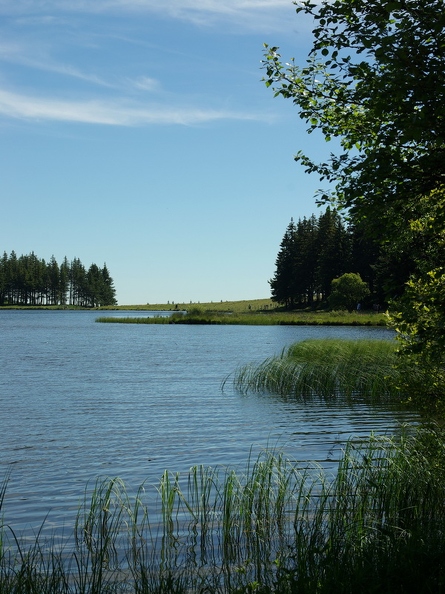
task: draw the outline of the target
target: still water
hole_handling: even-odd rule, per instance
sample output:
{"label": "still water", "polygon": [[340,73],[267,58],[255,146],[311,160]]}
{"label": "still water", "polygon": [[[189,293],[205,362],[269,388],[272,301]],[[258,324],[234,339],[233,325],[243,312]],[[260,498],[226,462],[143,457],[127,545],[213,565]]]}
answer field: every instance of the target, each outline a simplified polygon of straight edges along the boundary
{"label": "still water", "polygon": [[[306,327],[296,326],[210,326],[97,324],[95,320],[102,312],[46,311],[0,311],[0,481],[11,470],[4,511],[5,520],[17,530],[39,526],[47,515],[46,526],[54,530],[71,523],[88,483],[93,485],[97,477],[118,476],[124,480],[130,493],[143,483],[155,484],[165,470],[186,472],[191,465],[229,465],[243,468],[251,450],[255,453],[265,447],[274,447],[301,461],[316,461],[333,468],[345,441],[352,436],[397,432],[403,423],[416,421],[414,414],[358,404],[353,406],[315,402],[305,404],[268,395],[241,395],[234,390],[229,378],[222,391],[222,383],[240,365],[264,360],[294,342],[308,338],[335,337],[388,339],[392,336],[387,330],[379,328]],[[105,315],[127,315],[131,312],[109,312]]]}

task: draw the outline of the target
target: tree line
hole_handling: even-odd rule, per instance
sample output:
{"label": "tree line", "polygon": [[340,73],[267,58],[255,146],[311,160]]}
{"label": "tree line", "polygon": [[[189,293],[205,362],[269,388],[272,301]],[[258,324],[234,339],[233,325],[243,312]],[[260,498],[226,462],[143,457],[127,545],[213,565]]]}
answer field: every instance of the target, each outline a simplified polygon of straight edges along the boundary
{"label": "tree line", "polygon": [[48,262],[32,253],[18,257],[13,250],[9,255],[5,251],[0,261],[0,306],[11,305],[71,305],[85,307],[94,307],[117,304],[113,280],[105,263],[102,269],[93,263],[87,270],[78,257],[69,262],[66,256],[60,265],[53,255]]}
{"label": "tree line", "polygon": [[329,299],[333,280],[346,273],[356,273],[369,285],[371,293],[370,298],[376,302],[383,301],[382,277],[377,272],[377,264],[379,256],[379,249],[375,242],[366,236],[360,226],[346,222],[336,209],[329,208],[317,218],[314,214],[308,218],[299,219],[296,224],[292,218],[285,231],[276,260],[276,269],[274,277],[270,281],[272,299],[290,309],[297,307],[310,306],[316,301],[323,302]]}

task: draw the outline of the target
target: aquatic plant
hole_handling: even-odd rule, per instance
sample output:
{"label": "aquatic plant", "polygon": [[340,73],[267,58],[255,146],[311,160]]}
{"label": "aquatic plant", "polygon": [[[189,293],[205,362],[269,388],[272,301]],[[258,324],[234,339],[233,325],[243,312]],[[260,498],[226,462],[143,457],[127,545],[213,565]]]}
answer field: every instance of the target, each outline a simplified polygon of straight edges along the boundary
{"label": "aquatic plant", "polygon": [[141,324],[199,324],[204,325],[208,324],[233,325],[299,325],[354,326],[386,326],[386,319],[383,314],[363,313],[359,314],[342,311],[324,312],[313,312],[251,311],[245,312],[217,311],[194,308],[186,313],[174,313],[170,316],[140,317],[132,316],[122,317],[102,316],[97,318],[95,322],[104,323]]}
{"label": "aquatic plant", "polygon": [[281,355],[270,358],[259,364],[242,366],[235,374],[234,382],[237,389],[243,392],[268,392],[305,399],[315,397],[330,399],[339,397],[348,399],[355,398],[371,401],[400,400],[400,393],[398,387],[398,372],[395,366],[397,358],[395,342],[388,340],[370,340],[318,339],[301,341],[284,350]]}
{"label": "aquatic plant", "polygon": [[266,451],[248,462],[245,470],[195,466],[185,476],[164,472],[155,491],[143,485],[135,496],[130,496],[119,479],[100,479],[80,509],[72,538],[61,544],[38,533],[32,543],[21,539],[6,522],[1,521],[0,588],[2,594],[22,593],[57,594],[224,592],[247,593],[364,593],[440,592],[445,589],[445,440],[442,431],[430,427],[415,434],[404,433],[399,439],[373,436],[363,442],[349,441],[334,477],[319,468],[289,460],[281,453]]}

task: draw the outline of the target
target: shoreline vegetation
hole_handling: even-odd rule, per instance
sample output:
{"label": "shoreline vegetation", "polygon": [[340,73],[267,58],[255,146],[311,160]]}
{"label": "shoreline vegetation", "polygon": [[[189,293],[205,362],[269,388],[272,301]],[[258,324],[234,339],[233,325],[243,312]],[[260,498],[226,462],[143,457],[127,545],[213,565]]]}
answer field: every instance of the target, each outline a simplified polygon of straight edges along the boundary
{"label": "shoreline vegetation", "polygon": [[287,311],[269,299],[199,303],[156,304],[151,305],[108,307],[100,309],[109,311],[120,310],[136,311],[171,312],[169,316],[161,315],[139,317],[135,316],[122,317],[102,316],[95,320],[100,323],[147,324],[210,324],[233,325],[328,325],[361,326],[386,326],[386,317],[384,313],[363,310],[359,312],[316,310],[297,310]]}
{"label": "shoreline vegetation", "polygon": [[[406,396],[400,390],[401,379],[395,340],[365,339],[356,340],[327,338],[325,339],[308,339],[293,344],[277,356],[273,356],[258,364],[250,364],[240,367],[234,375],[234,386],[240,393],[271,393],[285,397],[295,398],[303,402],[314,398],[329,401],[341,399],[348,402],[363,401],[370,403],[384,403],[400,405]],[[408,371],[403,368],[404,380]]]}
{"label": "shoreline vegetation", "polygon": [[89,308],[70,305],[60,306],[30,306],[26,305],[2,306],[0,310],[34,310],[55,311],[62,310],[85,311],[93,311],[170,312],[169,316],[162,315],[149,317],[145,316],[138,317],[133,315],[125,317],[100,316],[95,321],[102,323],[153,324],[212,324],[235,325],[321,325],[344,326],[387,326],[386,313],[367,310],[348,312],[343,310],[335,311],[319,309],[298,309],[289,311],[279,306],[270,299],[262,299],[214,302],[151,304],[108,306]]}
{"label": "shoreline vegetation", "polygon": [[[403,431],[398,437],[372,436],[362,442],[350,441],[346,446],[334,476],[318,467],[287,459],[280,453],[266,450],[248,461],[245,469],[196,466],[183,476],[165,471],[156,486],[143,485],[135,495],[129,494],[124,483],[118,478],[99,479],[93,489],[87,488],[70,535],[65,528],[63,542],[43,536],[43,525],[31,540],[16,534],[4,511],[0,525],[0,581],[2,594],[123,594],[128,592],[140,594],[230,593],[237,594],[326,594],[443,592],[445,585],[445,506],[445,459],[444,436],[437,427]],[[0,488],[0,511],[7,489],[7,476]]]}

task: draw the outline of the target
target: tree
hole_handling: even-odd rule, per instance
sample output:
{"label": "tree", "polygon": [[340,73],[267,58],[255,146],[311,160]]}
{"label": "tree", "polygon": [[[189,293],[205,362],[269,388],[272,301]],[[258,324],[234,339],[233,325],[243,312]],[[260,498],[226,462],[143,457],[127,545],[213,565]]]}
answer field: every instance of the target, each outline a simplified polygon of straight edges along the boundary
{"label": "tree", "polygon": [[295,296],[292,284],[294,276],[295,268],[296,236],[296,227],[292,218],[286,230],[280,245],[280,249],[276,259],[276,271],[274,276],[269,282],[271,288],[272,300],[281,303],[290,308],[294,307],[295,303]]}
{"label": "tree", "polygon": [[0,261],[0,306],[5,304],[14,305],[20,304],[27,305],[65,305],[67,300],[67,294],[69,290],[69,304],[84,306],[113,305],[117,304],[114,283],[106,265],[101,269],[93,263],[87,273],[80,260],[76,257],[70,264],[66,256],[60,266],[53,255],[47,264],[32,252],[27,255],[21,255],[18,259],[16,254],[13,250],[9,257],[5,251]]}
{"label": "tree", "polygon": [[390,321],[398,336],[401,353],[405,355],[409,365],[419,365],[419,377],[422,384],[422,389],[436,396],[444,394],[445,388],[445,265],[445,185],[420,200],[423,204],[423,213],[421,217],[409,220],[409,228],[406,233],[410,238],[410,243],[418,248],[417,257],[419,261],[416,274],[411,275],[404,293],[391,308]]}
{"label": "tree", "polygon": [[318,237],[318,222],[314,214],[308,219],[305,217],[299,220],[297,227],[297,236],[295,260],[294,281],[295,300],[302,305],[312,305],[316,288],[317,243]]}
{"label": "tree", "polygon": [[292,219],[284,235],[276,262],[276,272],[274,278],[270,280],[273,300],[283,303],[286,307],[291,308],[298,306],[311,306],[314,300],[326,300],[330,293],[332,279],[346,272],[351,271],[351,234],[338,212],[329,208],[317,218],[314,214],[308,218],[299,219],[297,226]]}
{"label": "tree", "polygon": [[102,305],[117,305],[116,295],[116,291],[114,286],[114,282],[108,270],[106,263],[105,264],[101,270],[102,282]]}
{"label": "tree", "polygon": [[[264,65],[266,85],[272,87],[277,95],[291,99],[308,125],[308,132],[319,131],[327,141],[337,138],[339,149],[321,164],[300,151],[296,157],[310,173],[315,172],[333,188],[319,197],[322,203],[333,199],[340,208],[347,208],[357,223],[365,224],[382,247],[380,267],[389,280],[397,300],[393,305],[394,317],[408,348],[401,351],[424,353],[423,364],[427,359],[439,371],[444,362],[443,349],[439,339],[445,327],[445,293],[443,289],[443,243],[435,241],[444,231],[445,131],[445,0],[324,0],[320,4],[305,0],[297,3],[297,13],[314,18],[313,43],[307,63],[299,67],[293,60],[283,64],[277,47],[266,46]],[[399,275],[397,260],[403,252],[404,271]],[[402,296],[402,287],[406,284],[407,289]]]}
{"label": "tree", "polygon": [[358,304],[370,293],[368,285],[361,278],[359,274],[353,273],[346,273],[338,278],[332,280],[332,285],[331,294],[329,300],[330,306],[334,309],[346,309],[351,312],[355,309]]}
{"label": "tree", "polygon": [[351,270],[351,237],[347,230],[341,217],[336,210],[328,207],[324,214],[320,215],[318,222],[317,263],[317,268],[316,272],[317,284],[323,300],[327,299],[330,295],[332,279]]}
{"label": "tree", "polygon": [[309,132],[320,130],[327,142],[336,136],[341,148],[327,162],[317,163],[300,151],[297,156],[309,172],[315,172],[335,186],[333,191],[322,195],[322,202],[334,197],[340,206],[347,207],[361,218],[368,217],[378,237],[388,239],[407,214],[417,210],[419,196],[425,196],[444,181],[445,165],[445,12],[443,0],[342,0],[324,1],[320,5],[305,1],[297,3],[297,12],[311,16],[315,21],[313,46],[306,65],[301,67],[292,60],[287,64],[283,64],[277,47],[266,46],[264,65],[266,85],[274,88],[275,94],[291,99],[299,109],[299,116],[309,124]]}

